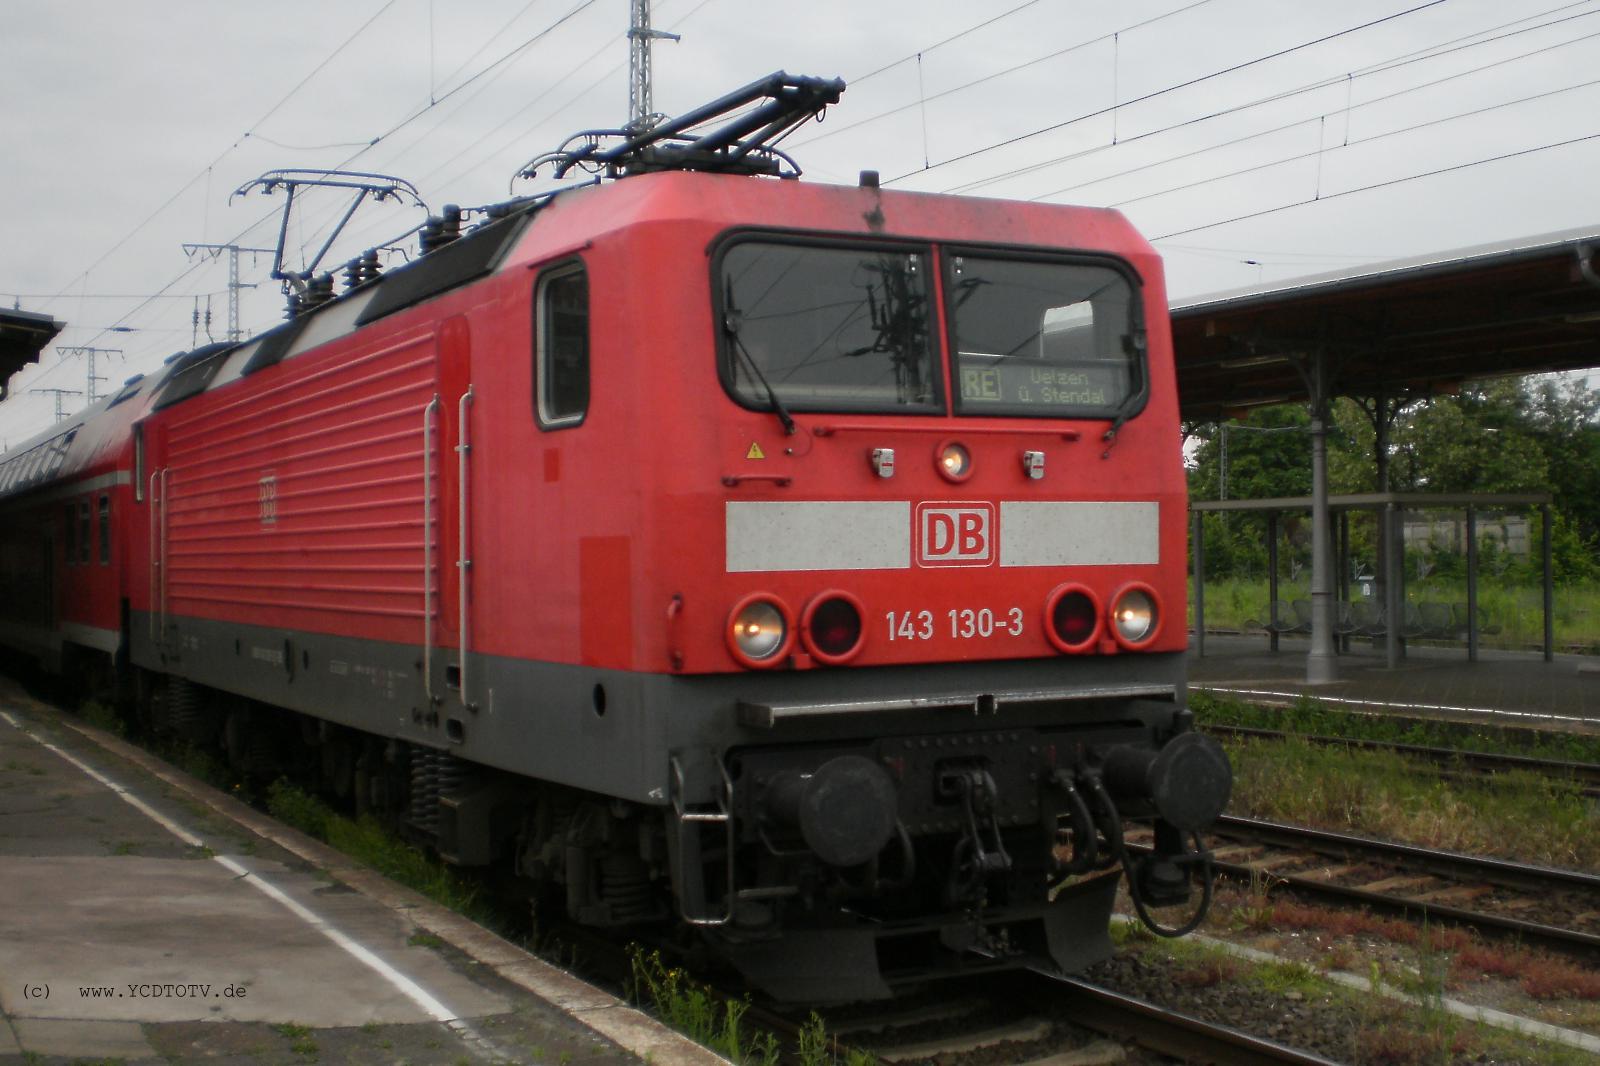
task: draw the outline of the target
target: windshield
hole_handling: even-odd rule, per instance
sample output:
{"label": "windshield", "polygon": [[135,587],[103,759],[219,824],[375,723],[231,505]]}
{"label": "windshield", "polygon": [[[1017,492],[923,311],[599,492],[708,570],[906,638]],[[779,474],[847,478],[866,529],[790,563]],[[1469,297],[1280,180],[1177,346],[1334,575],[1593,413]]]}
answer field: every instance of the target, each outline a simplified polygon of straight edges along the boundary
{"label": "windshield", "polygon": [[1125,275],[1109,267],[1079,263],[1015,260],[975,255],[955,255],[950,258],[950,284],[947,298],[955,344],[957,409],[960,413],[1090,417],[1115,415],[1139,388],[1140,346],[1133,291]]}
{"label": "windshield", "polygon": [[722,302],[723,370],[730,390],[749,407],[773,409],[772,395],[791,410],[940,410],[938,378],[932,356],[927,254],[900,250],[827,248],[798,243],[743,242],[731,246],[722,257],[719,278]]}

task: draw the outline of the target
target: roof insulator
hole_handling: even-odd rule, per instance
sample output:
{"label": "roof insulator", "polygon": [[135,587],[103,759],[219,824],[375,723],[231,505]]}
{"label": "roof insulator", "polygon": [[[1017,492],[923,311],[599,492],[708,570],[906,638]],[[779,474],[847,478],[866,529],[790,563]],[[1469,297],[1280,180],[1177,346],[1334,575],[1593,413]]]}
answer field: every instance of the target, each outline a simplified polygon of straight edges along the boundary
{"label": "roof insulator", "polygon": [[420,233],[421,252],[425,255],[457,240],[461,234],[462,216],[460,206],[453,204],[446,204],[440,216],[433,216],[428,219]]}
{"label": "roof insulator", "polygon": [[334,279],[331,273],[325,272],[309,281],[305,292],[299,296],[297,314],[312,310],[334,299]]}

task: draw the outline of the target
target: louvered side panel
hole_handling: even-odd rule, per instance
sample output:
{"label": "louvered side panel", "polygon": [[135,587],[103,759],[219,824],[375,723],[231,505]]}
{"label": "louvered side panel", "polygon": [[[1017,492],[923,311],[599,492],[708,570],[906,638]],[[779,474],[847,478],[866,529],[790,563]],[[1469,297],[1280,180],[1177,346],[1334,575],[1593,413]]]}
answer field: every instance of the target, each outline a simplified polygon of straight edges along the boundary
{"label": "louvered side panel", "polygon": [[[170,427],[171,454],[185,458],[170,465],[168,477],[168,591],[170,612],[306,630],[335,631],[420,643],[424,608],[424,413],[435,391],[434,337],[429,334],[294,367],[295,375],[266,389],[226,390],[190,403]],[[440,448],[436,433],[431,442],[433,471],[438,472]],[[432,579],[437,590],[437,550]]]}

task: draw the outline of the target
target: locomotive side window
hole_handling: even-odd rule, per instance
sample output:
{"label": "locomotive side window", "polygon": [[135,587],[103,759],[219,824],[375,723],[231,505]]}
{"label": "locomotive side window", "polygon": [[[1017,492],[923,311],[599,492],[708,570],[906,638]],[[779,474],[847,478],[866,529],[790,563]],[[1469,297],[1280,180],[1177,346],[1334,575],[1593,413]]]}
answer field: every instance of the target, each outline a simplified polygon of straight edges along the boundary
{"label": "locomotive side window", "polygon": [[535,297],[535,400],[540,424],[547,428],[575,425],[583,421],[589,402],[589,306],[587,276],[581,264],[573,264],[544,275],[538,284]]}
{"label": "locomotive side window", "polygon": [[768,410],[778,404],[797,410],[937,411],[942,405],[931,343],[929,257],[925,250],[824,247],[808,243],[740,241],[721,255],[716,279],[720,301],[721,371],[726,389],[745,406]]}
{"label": "locomotive side window", "polygon": [[78,503],[78,530],[77,534],[78,562],[87,565],[90,561],[90,539],[91,535],[90,516],[90,506],[87,500]]}
{"label": "locomotive side window", "polygon": [[109,495],[102,494],[98,499],[99,551],[99,562],[103,565],[109,565],[111,561],[111,505]]}
{"label": "locomotive side window", "polygon": [[64,554],[65,562],[70,565],[76,562],[77,553],[76,522],[76,506],[68,502],[63,508],[64,520]]}
{"label": "locomotive side window", "polygon": [[1135,292],[1126,274],[1107,266],[962,254],[949,257],[948,301],[956,355],[957,409],[963,413],[1063,417],[1124,417],[1143,394],[1143,337]]}

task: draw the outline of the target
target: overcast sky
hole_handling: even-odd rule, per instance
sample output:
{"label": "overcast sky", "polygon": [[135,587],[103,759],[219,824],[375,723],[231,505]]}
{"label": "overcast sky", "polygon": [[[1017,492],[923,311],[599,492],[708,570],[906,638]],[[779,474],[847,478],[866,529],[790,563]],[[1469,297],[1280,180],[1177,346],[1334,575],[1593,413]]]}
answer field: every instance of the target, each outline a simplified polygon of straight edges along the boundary
{"label": "overcast sky", "polygon": [[[655,108],[679,113],[778,68],[850,81],[841,103],[786,142],[812,181],[854,182],[859,169],[878,169],[890,187],[1121,207],[1164,254],[1174,299],[1560,230],[1600,226],[1594,179],[1600,157],[1600,0],[1344,0],[1340,4],[1249,0],[809,0],[655,0],[653,23],[684,38],[655,46]],[[0,10],[0,187],[7,215],[0,244],[0,300],[69,323],[56,344],[123,350],[99,358],[100,394],[194,342],[196,300],[217,340],[227,333],[227,263],[186,258],[184,241],[273,246],[281,197],[229,198],[235,188],[272,167],[346,167],[408,178],[432,207],[506,199],[516,167],[578,130],[626,120],[629,0],[289,0],[252,4],[194,0],[8,0]],[[0,407],[0,442],[14,445],[52,423],[56,398],[37,389],[85,389],[85,361],[49,348]],[[244,330],[270,329],[283,311],[268,257],[242,257]],[[418,210],[384,207],[360,214],[327,261],[334,264],[421,221]],[[312,202],[288,233],[292,267],[320,245],[335,205]]]}

